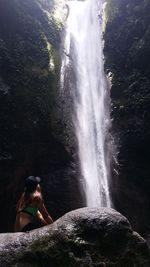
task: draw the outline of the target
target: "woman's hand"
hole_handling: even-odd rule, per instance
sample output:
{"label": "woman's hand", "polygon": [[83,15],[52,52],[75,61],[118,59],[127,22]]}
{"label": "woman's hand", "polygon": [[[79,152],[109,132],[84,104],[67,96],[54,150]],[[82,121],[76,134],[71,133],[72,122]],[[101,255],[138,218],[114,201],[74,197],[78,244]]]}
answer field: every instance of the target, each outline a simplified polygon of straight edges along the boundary
{"label": "woman's hand", "polygon": [[47,224],[49,224],[53,223],[53,220],[47,210],[43,202],[42,202],[39,208],[39,210],[44,220]]}

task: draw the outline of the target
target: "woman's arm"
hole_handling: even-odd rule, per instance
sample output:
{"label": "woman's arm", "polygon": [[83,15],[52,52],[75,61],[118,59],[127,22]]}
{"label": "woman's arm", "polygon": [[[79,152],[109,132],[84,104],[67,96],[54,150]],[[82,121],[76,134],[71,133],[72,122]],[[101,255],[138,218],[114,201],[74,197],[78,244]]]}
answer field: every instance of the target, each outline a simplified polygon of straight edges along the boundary
{"label": "woman's arm", "polygon": [[17,212],[22,209],[23,205],[25,201],[25,195],[23,192],[17,204],[16,208],[16,212]]}
{"label": "woman's arm", "polygon": [[37,221],[43,226],[47,225],[48,224],[44,219],[40,211],[38,211],[36,217]]}
{"label": "woman's arm", "polygon": [[17,232],[20,230],[20,219],[19,221],[20,218],[19,213],[17,213],[14,227],[14,231]]}
{"label": "woman's arm", "polygon": [[25,195],[23,192],[22,194],[18,202],[17,201],[16,210],[16,216],[14,228],[14,231],[17,232],[20,230],[20,213],[19,212],[22,208],[24,201],[24,195]]}
{"label": "woman's arm", "polygon": [[40,204],[39,210],[44,220],[47,224],[49,224],[53,223],[53,221],[45,206],[42,200],[41,206]]}

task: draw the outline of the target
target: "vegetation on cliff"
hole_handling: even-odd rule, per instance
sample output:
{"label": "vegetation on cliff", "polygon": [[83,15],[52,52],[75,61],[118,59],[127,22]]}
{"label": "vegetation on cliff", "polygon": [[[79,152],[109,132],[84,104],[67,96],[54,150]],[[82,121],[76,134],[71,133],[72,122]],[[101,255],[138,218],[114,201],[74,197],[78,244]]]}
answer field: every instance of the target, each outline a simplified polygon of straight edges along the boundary
{"label": "vegetation on cliff", "polygon": [[149,197],[150,191],[150,173],[149,158],[150,136],[150,114],[149,110],[150,102],[150,63],[149,59],[150,51],[150,2],[147,0],[134,0],[130,1],[114,0],[108,0],[108,4],[106,9],[107,17],[107,24],[105,34],[105,47],[104,51],[106,60],[105,65],[106,70],[110,75],[112,84],[111,89],[112,106],[111,113],[113,120],[113,129],[118,149],[119,176],[114,179],[115,188],[113,188],[113,196],[115,204],[130,220],[135,228],[143,233],[149,232],[150,218],[150,201]]}
{"label": "vegetation on cliff", "polygon": [[[15,212],[15,206],[24,185],[24,178],[29,175],[40,175],[43,179],[43,190],[46,197],[46,204],[54,219],[72,208],[68,205],[73,205],[69,199],[71,195],[68,189],[70,185],[68,181],[68,175],[71,183],[71,177],[75,175],[68,173],[68,167],[71,157],[64,146],[56,136],[56,131],[62,132],[62,124],[57,124],[57,128],[53,129],[53,122],[55,114],[57,111],[56,99],[58,98],[58,86],[59,80],[60,58],[59,51],[61,43],[61,34],[63,23],[67,14],[67,9],[63,8],[61,1],[33,0],[1,0],[0,3],[0,113],[1,117],[0,124],[0,185],[1,183],[0,196],[1,200],[0,207],[1,212],[0,231],[12,231],[13,227]],[[71,185],[75,187],[73,181]]]}
{"label": "vegetation on cliff", "polygon": [[5,159],[13,157],[13,155],[16,151],[16,144],[17,146],[17,151],[21,145],[39,138],[42,133],[45,126],[50,127],[50,113],[55,102],[55,92],[57,87],[56,76],[57,69],[52,70],[51,65],[55,66],[54,57],[52,51],[59,48],[60,39],[58,29],[53,20],[48,20],[44,12],[44,9],[41,9],[38,1],[7,1],[1,1],[0,6],[1,13],[0,16],[0,85],[1,83],[0,91],[1,95],[0,100],[1,113],[3,117],[1,121],[1,130],[4,133],[0,135],[1,141],[0,157]]}

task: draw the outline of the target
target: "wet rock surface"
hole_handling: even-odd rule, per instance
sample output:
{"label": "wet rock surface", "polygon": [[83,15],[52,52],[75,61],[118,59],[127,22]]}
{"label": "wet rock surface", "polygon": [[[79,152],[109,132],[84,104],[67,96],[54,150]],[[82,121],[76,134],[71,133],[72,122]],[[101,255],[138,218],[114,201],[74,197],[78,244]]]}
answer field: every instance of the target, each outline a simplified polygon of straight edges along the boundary
{"label": "wet rock surface", "polygon": [[27,176],[32,175],[39,175],[42,179],[42,184],[43,194],[47,208],[54,220],[73,209],[81,206],[81,199],[78,186],[77,179],[78,174],[74,159],[74,151],[71,151],[63,141],[66,137],[63,131],[65,127],[61,117],[58,113],[62,115],[62,104],[61,99],[58,104],[59,90],[60,52],[62,30],[67,14],[68,10],[65,5],[65,1],[27,0],[20,1],[16,0],[2,0],[0,3],[0,114],[1,118],[0,123],[0,199],[1,220],[0,221],[0,232],[4,232],[13,231],[16,204],[24,188],[24,181]]}
{"label": "wet rock surface", "polygon": [[149,28],[150,14],[150,1],[145,1],[133,0],[131,4],[130,0],[125,1],[116,0],[112,1],[108,1],[108,6],[107,10],[108,19],[104,36],[105,40],[105,46],[104,50],[105,56],[105,67],[111,78],[111,106],[112,130],[115,141],[117,154],[118,164],[114,164],[114,168],[111,189],[115,208],[127,217],[130,221],[133,228],[140,233],[147,235],[150,231],[150,169],[149,158],[150,136],[150,114],[149,110],[150,104],[150,67],[148,54],[150,54],[149,38],[150,34]]}
{"label": "wet rock surface", "polygon": [[51,225],[26,233],[4,234],[0,234],[0,266],[25,267],[23,266],[49,267],[73,267],[71,266],[90,267],[103,266],[108,267],[112,266],[119,267],[146,267],[150,266],[149,251],[146,243],[144,239],[136,233],[132,231],[131,227],[127,219],[119,213],[112,209],[104,208],[84,208],[75,210],[66,214]]}

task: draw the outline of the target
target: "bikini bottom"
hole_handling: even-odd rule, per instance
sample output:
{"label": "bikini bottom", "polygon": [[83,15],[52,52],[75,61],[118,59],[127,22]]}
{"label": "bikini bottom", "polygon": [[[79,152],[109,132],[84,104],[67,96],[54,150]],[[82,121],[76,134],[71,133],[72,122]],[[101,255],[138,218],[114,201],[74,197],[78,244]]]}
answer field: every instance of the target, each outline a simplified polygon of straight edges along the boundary
{"label": "bikini bottom", "polygon": [[23,227],[21,231],[22,232],[30,231],[36,228],[36,227],[33,223],[29,223]]}

